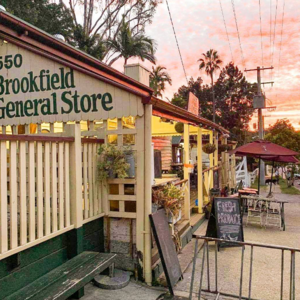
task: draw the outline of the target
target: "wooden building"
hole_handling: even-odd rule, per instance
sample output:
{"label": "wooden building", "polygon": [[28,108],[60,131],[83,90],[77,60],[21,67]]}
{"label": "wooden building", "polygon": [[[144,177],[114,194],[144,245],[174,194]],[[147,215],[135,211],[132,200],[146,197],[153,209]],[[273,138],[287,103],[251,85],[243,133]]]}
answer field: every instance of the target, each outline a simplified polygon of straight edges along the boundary
{"label": "wooden building", "polygon": [[[212,141],[221,135],[228,134],[227,130],[207,120],[152,96],[152,91],[149,87],[149,72],[138,65],[127,66],[123,74],[48,34],[5,12],[0,10],[0,130],[0,299],[5,299],[84,251],[112,252],[118,254],[117,265],[128,269],[137,270],[146,283],[152,283],[151,247],[151,232],[150,225],[152,181],[151,173],[153,158],[151,149],[152,135],[159,136],[161,132],[153,132],[153,124],[161,118],[184,123],[184,139],[189,142],[189,129],[198,133],[198,151],[201,158],[202,146],[201,136],[203,131],[210,131]],[[128,139],[135,154],[135,178],[97,180],[98,144],[114,141],[120,147],[127,143]],[[202,211],[203,193],[203,180],[213,180],[212,175],[199,176],[199,211]],[[184,177],[188,180],[189,147],[188,142],[184,145],[185,157]],[[188,221],[190,217],[189,184],[186,185],[185,217]],[[217,166],[218,162],[212,153],[211,158],[212,165]],[[202,164],[198,163],[199,174],[202,174]]]}

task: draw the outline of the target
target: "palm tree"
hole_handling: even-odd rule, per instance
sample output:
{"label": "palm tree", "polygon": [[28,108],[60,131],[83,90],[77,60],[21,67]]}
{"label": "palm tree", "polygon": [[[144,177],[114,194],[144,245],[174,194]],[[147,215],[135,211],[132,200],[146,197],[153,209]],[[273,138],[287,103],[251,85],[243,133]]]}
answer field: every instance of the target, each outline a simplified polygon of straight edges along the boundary
{"label": "palm tree", "polygon": [[214,87],[214,83],[213,76],[216,71],[220,69],[220,65],[222,64],[222,60],[220,59],[218,54],[216,50],[211,49],[205,53],[201,54],[205,57],[199,59],[198,62],[200,62],[199,69],[200,70],[205,69],[206,74],[211,78],[212,91],[213,105],[213,122],[215,122],[215,104]]}
{"label": "palm tree", "polygon": [[156,59],[154,55],[155,51],[155,41],[141,33],[133,35],[131,31],[128,23],[123,19],[120,30],[118,34],[115,39],[109,39],[106,44],[112,53],[112,55],[118,53],[118,55],[109,61],[109,67],[117,60],[122,57],[125,59],[124,66],[126,65],[129,58],[134,57],[139,57],[142,61],[147,60],[155,64]]}
{"label": "palm tree", "polygon": [[152,70],[150,74],[150,86],[154,91],[154,96],[159,97],[157,96],[162,97],[162,93],[165,89],[166,85],[166,83],[170,83],[168,84],[172,85],[172,80],[169,74],[165,71],[163,71],[167,69],[166,68],[162,66],[157,66],[156,68],[152,67]]}

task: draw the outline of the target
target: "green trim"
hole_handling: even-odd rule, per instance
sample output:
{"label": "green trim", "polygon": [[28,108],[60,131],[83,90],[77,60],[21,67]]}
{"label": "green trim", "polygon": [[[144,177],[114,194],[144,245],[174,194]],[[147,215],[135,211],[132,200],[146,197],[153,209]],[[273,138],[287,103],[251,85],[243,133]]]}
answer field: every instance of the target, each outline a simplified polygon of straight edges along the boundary
{"label": "green trim", "polygon": [[[71,258],[79,254],[84,251],[104,252],[104,243],[103,218],[101,218],[83,225],[81,228],[75,229],[16,254],[0,261],[0,300],[1,300],[31,283],[40,277],[61,265]],[[79,290],[78,296],[82,295],[83,291]]]}
{"label": "green trim", "polygon": [[67,233],[67,240],[68,258],[70,259],[83,252],[83,229],[81,226],[80,228],[72,230]]}
{"label": "green trim", "polygon": [[67,261],[67,249],[64,248],[53,253],[23,268],[17,270],[13,272],[9,275],[0,280],[0,288],[1,292],[0,297],[1,300],[15,292],[20,289],[26,286],[47,273],[61,265]]}

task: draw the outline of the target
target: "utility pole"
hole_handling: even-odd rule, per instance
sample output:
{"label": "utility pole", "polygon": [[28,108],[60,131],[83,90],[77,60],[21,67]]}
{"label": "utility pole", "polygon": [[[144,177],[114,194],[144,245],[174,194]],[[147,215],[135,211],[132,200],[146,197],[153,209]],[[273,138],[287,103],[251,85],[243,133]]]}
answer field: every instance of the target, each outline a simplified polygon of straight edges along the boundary
{"label": "utility pole", "polygon": [[[263,84],[273,84],[273,82],[267,82],[261,83],[261,70],[264,70],[273,69],[273,66],[265,68],[263,66],[262,68],[258,66],[256,69],[253,69],[245,70],[246,72],[251,71],[257,71],[257,79],[258,89],[257,96],[255,96],[254,100],[253,107],[258,109],[258,121],[259,139],[263,139],[264,137],[264,125],[262,113],[262,109],[266,108],[265,103],[265,98],[263,94],[262,95],[261,86]],[[260,159],[260,168],[261,172],[259,174],[259,179],[260,185],[264,185],[265,183],[265,165],[264,161]]]}

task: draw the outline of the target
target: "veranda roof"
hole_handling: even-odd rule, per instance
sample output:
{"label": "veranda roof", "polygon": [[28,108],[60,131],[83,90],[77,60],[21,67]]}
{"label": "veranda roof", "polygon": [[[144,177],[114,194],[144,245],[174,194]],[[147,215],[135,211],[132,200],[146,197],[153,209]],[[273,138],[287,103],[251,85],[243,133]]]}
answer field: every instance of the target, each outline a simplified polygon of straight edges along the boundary
{"label": "veranda roof", "polygon": [[[160,117],[153,115],[152,118],[152,136],[183,136],[183,133],[178,133],[175,129],[175,125],[179,122],[163,122]],[[198,133],[198,127],[191,125],[189,131],[191,136],[192,135],[197,135]],[[209,134],[210,130],[204,129],[203,130],[203,134]]]}

